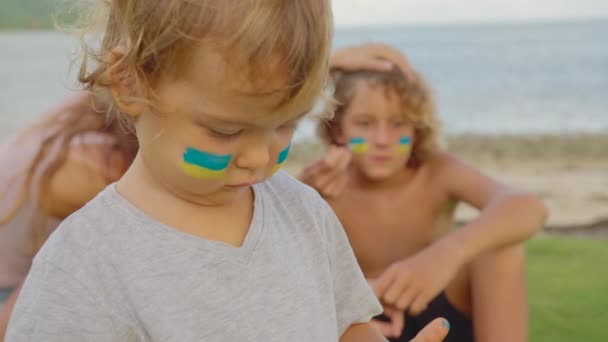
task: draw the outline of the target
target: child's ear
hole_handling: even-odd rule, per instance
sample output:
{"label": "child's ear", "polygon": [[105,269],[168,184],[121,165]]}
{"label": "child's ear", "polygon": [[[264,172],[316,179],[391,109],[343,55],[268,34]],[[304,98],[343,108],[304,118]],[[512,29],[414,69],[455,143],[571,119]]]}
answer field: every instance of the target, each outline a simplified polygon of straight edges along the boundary
{"label": "child's ear", "polygon": [[144,105],[140,98],[142,94],[138,90],[138,86],[134,73],[123,62],[126,55],[126,49],[122,47],[116,47],[111,50],[107,56],[108,69],[107,70],[111,93],[121,112],[125,113],[135,118],[141,115],[144,109]]}

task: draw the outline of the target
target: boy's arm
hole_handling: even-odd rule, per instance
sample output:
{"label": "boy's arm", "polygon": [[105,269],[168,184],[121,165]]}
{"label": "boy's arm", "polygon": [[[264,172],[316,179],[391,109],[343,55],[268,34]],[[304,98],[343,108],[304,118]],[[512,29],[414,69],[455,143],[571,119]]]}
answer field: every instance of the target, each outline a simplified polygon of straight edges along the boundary
{"label": "boy's arm", "polygon": [[521,242],[529,238],[541,228],[546,216],[546,210],[542,202],[530,193],[517,192],[482,174],[477,170],[467,165],[456,158],[447,154],[442,154],[429,162],[430,176],[443,194],[455,200],[468,203],[482,211],[478,218],[440,239],[412,257],[393,263],[379,278],[372,281],[372,285],[377,296],[386,304],[392,305],[401,310],[407,310],[415,315],[423,311],[431,300],[437,296],[448,285],[460,268],[484,253],[501,247]]}
{"label": "boy's arm", "polygon": [[437,242],[443,248],[447,248],[457,256],[461,264],[466,264],[482,254],[494,249],[524,241],[534,235],[543,225],[547,215],[547,211],[542,201],[532,194],[513,190],[485,175],[451,155],[443,154],[437,158],[435,167],[437,178],[449,196],[455,200],[468,203],[481,211],[478,217],[446,237]]}

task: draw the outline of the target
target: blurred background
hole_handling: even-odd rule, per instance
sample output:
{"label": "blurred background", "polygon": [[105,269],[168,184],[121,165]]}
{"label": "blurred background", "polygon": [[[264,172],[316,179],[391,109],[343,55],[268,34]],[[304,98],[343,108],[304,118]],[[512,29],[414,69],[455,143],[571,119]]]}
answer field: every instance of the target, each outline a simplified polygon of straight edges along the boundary
{"label": "blurred background", "polygon": [[[607,341],[608,303],[608,188],[608,1],[602,0],[462,0],[458,1],[438,0],[412,1],[402,0],[333,0],[337,29],[335,47],[370,41],[381,41],[395,46],[405,53],[414,67],[426,77],[435,92],[440,117],[444,124],[444,138],[447,148],[494,177],[508,184],[539,193],[551,211],[548,223],[542,234],[528,243],[528,269],[531,309],[531,341]],[[0,0],[0,140],[62,100],[76,88],[74,72],[69,69],[78,45],[76,37],[54,30],[52,15],[71,0]],[[306,163],[321,155],[322,149],[316,140],[312,124],[304,123],[298,132],[288,171],[295,173]],[[464,206],[458,210],[458,220],[464,222],[476,213]]]}

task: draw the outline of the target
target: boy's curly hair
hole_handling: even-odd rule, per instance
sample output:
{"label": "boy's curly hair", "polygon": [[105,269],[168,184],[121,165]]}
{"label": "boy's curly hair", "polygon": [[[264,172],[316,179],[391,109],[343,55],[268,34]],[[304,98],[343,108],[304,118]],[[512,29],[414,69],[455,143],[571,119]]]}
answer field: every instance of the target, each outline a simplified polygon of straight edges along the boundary
{"label": "boy's curly hair", "polygon": [[438,137],[441,125],[436,115],[435,105],[432,93],[420,75],[414,73],[414,78],[408,78],[399,69],[387,72],[375,71],[348,71],[340,69],[333,69],[330,74],[334,87],[333,117],[328,120],[320,120],[317,127],[317,131],[324,144],[337,144],[335,137],[336,130],[340,130],[341,122],[352,100],[356,94],[356,85],[361,82],[367,82],[374,86],[382,87],[385,91],[387,96],[395,95],[399,102],[400,107],[415,128],[415,137],[411,155],[407,167],[416,167],[430,158],[439,148]]}

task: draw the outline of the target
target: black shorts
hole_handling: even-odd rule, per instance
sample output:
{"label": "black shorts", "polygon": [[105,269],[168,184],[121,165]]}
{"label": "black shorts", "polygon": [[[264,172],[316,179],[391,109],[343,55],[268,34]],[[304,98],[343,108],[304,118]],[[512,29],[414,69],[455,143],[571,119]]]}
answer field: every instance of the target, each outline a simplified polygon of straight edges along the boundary
{"label": "black shorts", "polygon": [[[406,313],[405,316],[405,325],[401,337],[388,340],[392,342],[408,342],[412,339],[429,323],[438,317],[442,317],[448,320],[451,326],[450,331],[444,342],[474,342],[472,320],[467,317],[453,306],[448,300],[444,292],[430,302],[426,310],[419,315],[414,317]],[[379,316],[377,319],[386,321],[388,319],[384,316]]]}

